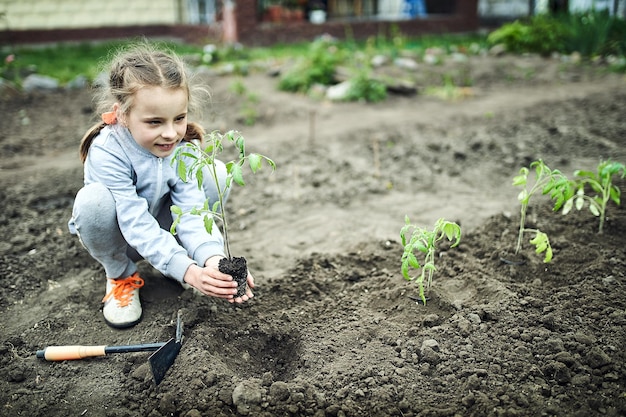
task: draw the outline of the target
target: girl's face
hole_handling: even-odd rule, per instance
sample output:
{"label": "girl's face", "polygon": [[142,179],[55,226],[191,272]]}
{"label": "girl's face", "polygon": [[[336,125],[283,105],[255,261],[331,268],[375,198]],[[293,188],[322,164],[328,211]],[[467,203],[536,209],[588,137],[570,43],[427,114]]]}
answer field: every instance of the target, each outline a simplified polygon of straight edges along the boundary
{"label": "girl's face", "polygon": [[151,86],[142,88],[135,93],[131,108],[126,116],[122,116],[122,120],[137,143],[157,157],[163,158],[171,155],[177,145],[182,139],[186,133],[188,104],[187,93],[183,88],[171,89]]}

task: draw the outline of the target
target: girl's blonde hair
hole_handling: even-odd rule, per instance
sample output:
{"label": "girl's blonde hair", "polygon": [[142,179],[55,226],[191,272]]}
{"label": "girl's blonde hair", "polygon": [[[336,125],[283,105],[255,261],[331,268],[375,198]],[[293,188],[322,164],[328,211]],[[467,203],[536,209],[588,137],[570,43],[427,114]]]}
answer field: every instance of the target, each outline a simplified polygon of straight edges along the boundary
{"label": "girl's blonde hair", "polygon": [[[123,114],[128,114],[132,106],[135,93],[140,89],[147,86],[175,89],[181,88],[187,92],[188,104],[188,109],[191,113],[199,108],[200,95],[209,95],[207,89],[199,85],[192,84],[192,78],[181,58],[173,53],[158,49],[144,41],[143,43],[131,45],[118,51],[111,60],[108,80],[106,85],[99,87],[96,94],[96,108],[97,114],[109,112],[116,102],[119,106],[119,111]],[[87,131],[81,141],[79,152],[81,161],[85,162],[89,148],[93,140],[107,124],[103,122],[98,122]],[[195,123],[188,123],[187,130],[184,140],[201,140],[205,133],[201,126]]]}

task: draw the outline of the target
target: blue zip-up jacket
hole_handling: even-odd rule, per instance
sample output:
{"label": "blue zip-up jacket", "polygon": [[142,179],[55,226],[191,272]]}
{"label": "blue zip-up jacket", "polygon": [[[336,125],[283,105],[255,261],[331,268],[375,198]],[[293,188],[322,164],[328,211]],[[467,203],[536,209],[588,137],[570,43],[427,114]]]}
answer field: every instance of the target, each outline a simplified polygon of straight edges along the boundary
{"label": "blue zip-up jacket", "polygon": [[202,207],[206,197],[202,189],[199,189],[196,181],[183,182],[177,175],[177,163],[172,164],[172,155],[166,158],[158,158],[135,142],[128,129],[118,124],[114,124],[103,128],[91,144],[84,166],[84,184],[101,183],[110,190],[115,200],[118,223],[122,234],[129,245],[154,267],[162,273],[181,282],[190,265],[196,263],[203,267],[207,259],[216,255],[224,256],[223,238],[218,228],[213,227],[211,236],[206,230],[201,216],[193,215],[184,215],[177,227],[177,235],[182,247],[168,230],[162,229],[155,218],[170,195],[173,204],[178,206],[185,212]]}

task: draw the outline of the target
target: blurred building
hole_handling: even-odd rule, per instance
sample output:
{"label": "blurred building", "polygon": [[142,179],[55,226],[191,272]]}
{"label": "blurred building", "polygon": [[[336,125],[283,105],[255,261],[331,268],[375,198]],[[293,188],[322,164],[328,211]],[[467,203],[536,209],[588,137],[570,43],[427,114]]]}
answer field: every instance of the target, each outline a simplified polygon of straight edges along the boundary
{"label": "blurred building", "polygon": [[143,36],[181,39],[185,41],[198,43],[238,41],[248,45],[265,45],[280,42],[308,41],[324,33],[341,38],[349,35],[361,40],[374,35],[387,35],[395,31],[411,36],[429,33],[473,32],[491,20],[494,24],[522,16],[551,11],[579,11],[593,8],[621,15],[626,14],[626,0],[236,0],[0,0],[0,43],[35,43],[107,39]]}
{"label": "blurred building", "polygon": [[[235,39],[245,44],[260,45],[278,42],[306,41],[325,33],[344,39],[347,33],[360,39],[397,30],[409,36],[427,33],[470,32],[478,29],[477,0],[236,0],[106,0],[0,0],[0,43],[33,43],[103,39],[138,36],[176,38],[191,42],[213,42],[224,40],[224,34],[236,30],[235,35],[228,36],[228,41]],[[236,3],[234,19],[229,20],[224,5]]]}
{"label": "blurred building", "polygon": [[612,14],[626,17],[626,0],[479,0],[478,5],[478,11],[480,18],[501,17],[505,17],[514,18],[541,13],[560,12],[579,12],[593,10],[601,11],[605,10]]}

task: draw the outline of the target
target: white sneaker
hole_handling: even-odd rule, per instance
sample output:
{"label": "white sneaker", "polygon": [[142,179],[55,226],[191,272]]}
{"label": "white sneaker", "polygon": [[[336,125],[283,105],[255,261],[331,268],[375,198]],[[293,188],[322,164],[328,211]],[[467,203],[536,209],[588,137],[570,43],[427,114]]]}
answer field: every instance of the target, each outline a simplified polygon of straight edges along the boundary
{"label": "white sneaker", "polygon": [[130,327],[136,324],[141,320],[142,310],[139,295],[139,288],[143,287],[144,282],[137,272],[127,278],[117,279],[108,279],[106,286],[106,294],[102,301],[104,303],[103,312],[106,323],[112,327],[117,328],[123,328]]}

